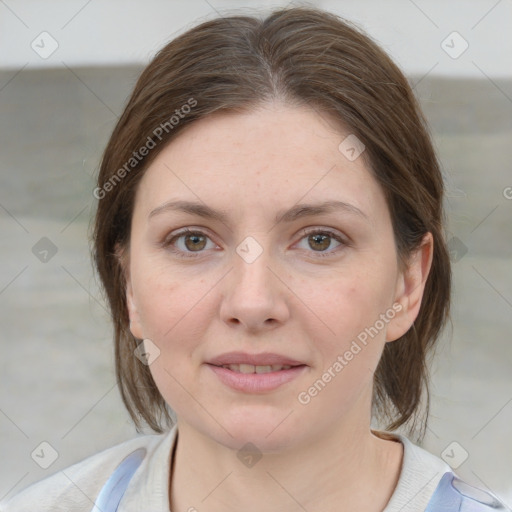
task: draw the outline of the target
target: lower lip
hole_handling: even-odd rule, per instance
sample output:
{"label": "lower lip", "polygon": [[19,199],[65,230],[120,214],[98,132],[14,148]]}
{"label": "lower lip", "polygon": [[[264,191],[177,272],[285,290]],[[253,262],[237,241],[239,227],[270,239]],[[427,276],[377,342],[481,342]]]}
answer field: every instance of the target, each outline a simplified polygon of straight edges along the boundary
{"label": "lower lip", "polygon": [[307,367],[306,365],[296,366],[289,369],[258,374],[254,373],[246,374],[233,371],[229,369],[209,364],[207,364],[224,384],[238,391],[253,393],[271,391],[295,379],[305,371]]}

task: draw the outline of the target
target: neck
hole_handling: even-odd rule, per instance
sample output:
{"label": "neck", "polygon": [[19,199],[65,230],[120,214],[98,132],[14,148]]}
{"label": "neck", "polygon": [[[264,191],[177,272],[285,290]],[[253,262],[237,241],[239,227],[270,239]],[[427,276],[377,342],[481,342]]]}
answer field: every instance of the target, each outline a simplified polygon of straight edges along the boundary
{"label": "neck", "polygon": [[380,512],[385,508],[396,486],[400,472],[402,459],[402,445],[398,442],[382,439],[373,434],[368,425],[343,422],[293,450],[276,453],[266,453],[253,465],[243,465],[237,455],[237,450],[227,447],[204,435],[185,422],[178,421],[178,440],[171,470],[170,503],[172,512],[184,512],[196,509],[210,512],[253,511],[297,511],[298,507],[307,510],[322,510]]}

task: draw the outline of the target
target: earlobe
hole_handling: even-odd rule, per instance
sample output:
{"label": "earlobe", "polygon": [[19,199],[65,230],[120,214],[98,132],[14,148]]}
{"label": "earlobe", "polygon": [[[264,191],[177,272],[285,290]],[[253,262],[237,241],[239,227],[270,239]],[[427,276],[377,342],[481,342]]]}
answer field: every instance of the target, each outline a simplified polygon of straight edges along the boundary
{"label": "earlobe", "polygon": [[386,341],[395,341],[405,334],[411,327],[418,316],[425,288],[425,285],[430,271],[433,258],[433,239],[432,235],[429,231],[424,237],[421,245],[411,256],[409,260],[407,270],[399,275],[397,282],[395,302],[401,304],[401,309],[388,325],[386,335]]}

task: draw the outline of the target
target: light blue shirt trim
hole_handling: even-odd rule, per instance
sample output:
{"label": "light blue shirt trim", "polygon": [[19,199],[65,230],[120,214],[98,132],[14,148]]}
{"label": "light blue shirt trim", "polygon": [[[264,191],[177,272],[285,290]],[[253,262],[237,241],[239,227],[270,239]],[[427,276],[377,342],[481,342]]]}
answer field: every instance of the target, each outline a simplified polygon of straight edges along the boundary
{"label": "light blue shirt trim", "polygon": [[127,456],[117,467],[107,481],[99,493],[94,506],[91,512],[116,512],[120,502],[128,486],[131,479],[145,457],[147,450],[144,448],[139,448]]}
{"label": "light blue shirt trim", "polygon": [[447,472],[442,477],[425,511],[426,512],[490,512],[495,511],[508,512],[512,512],[510,509],[500,502],[491,494],[479,489],[472,487],[458,478],[452,472]]}

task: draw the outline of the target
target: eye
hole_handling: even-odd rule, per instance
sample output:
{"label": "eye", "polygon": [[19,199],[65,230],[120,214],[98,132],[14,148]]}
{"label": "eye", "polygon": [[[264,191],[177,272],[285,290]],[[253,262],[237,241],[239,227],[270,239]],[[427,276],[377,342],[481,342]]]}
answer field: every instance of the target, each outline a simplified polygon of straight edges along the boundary
{"label": "eye", "polygon": [[[347,246],[348,242],[342,238],[339,234],[327,229],[317,229],[304,232],[301,241],[305,241],[307,248],[311,249],[313,250],[308,252],[317,252],[319,257],[330,256],[338,252],[336,249],[341,246]],[[333,244],[333,239],[337,244],[333,250],[327,251],[327,249],[331,248]]]}
{"label": "eye", "polygon": [[[217,246],[211,240],[207,233],[200,230],[186,228],[167,239],[163,242],[163,246],[169,249],[180,257],[195,257],[199,256],[208,249],[213,249]],[[328,229],[314,229],[309,231],[305,230],[302,231],[302,237],[299,243],[299,248],[305,249],[309,252],[313,252],[320,257],[331,256],[337,253],[340,246],[348,246],[349,244],[342,236],[335,232]],[[300,247],[300,243],[307,243],[307,247]],[[336,244],[332,250],[333,240]]]}
{"label": "eye", "polygon": [[[191,230],[187,228],[175,234],[170,238],[165,241],[163,245],[180,256],[187,257],[195,257],[195,253],[199,253],[204,252],[204,249],[210,249],[217,246],[212,242],[207,234],[199,230]],[[213,246],[208,247],[208,240]]]}

